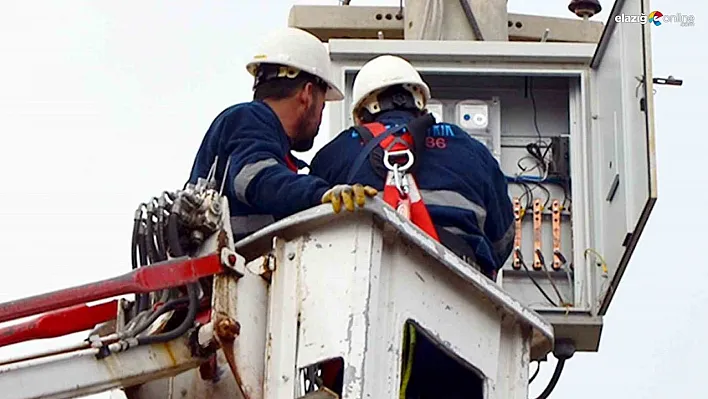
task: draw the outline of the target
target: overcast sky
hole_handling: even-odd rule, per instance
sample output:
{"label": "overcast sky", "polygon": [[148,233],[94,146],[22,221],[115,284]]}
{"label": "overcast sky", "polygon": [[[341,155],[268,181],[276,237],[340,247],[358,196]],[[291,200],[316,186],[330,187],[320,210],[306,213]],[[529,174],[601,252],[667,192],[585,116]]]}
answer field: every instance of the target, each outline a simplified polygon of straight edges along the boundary
{"label": "overcast sky", "polygon": [[[211,121],[226,106],[251,99],[251,79],[243,67],[260,36],[285,24],[292,1],[140,1],[104,2],[67,0],[60,2],[4,1],[0,17],[0,164],[5,181],[0,190],[0,248],[3,276],[0,280],[0,302],[122,274],[130,269],[129,246],[133,211],[139,203],[167,189],[180,188],[187,177],[198,145]],[[704,1],[656,0],[651,8],[669,15],[678,12],[696,16],[695,28],[667,24],[652,28],[655,76],[673,75],[686,81],[683,87],[656,86],[656,116],[659,200],[607,315],[599,353],[578,354],[569,361],[552,398],[596,399],[645,398],[706,398],[704,385],[708,359],[708,314],[706,310],[708,266],[702,252],[705,247],[707,178],[703,174],[708,137],[704,125],[706,84],[708,8]],[[567,8],[568,0],[525,1],[511,0],[508,8],[513,12],[572,17]],[[65,339],[29,343],[0,349],[0,357],[85,338],[85,333]],[[543,389],[553,368],[550,361],[530,388],[534,396]],[[353,1],[357,4],[396,5],[398,1]],[[329,126],[325,121],[316,149],[323,144]],[[605,20],[613,4],[606,0],[600,19]],[[337,4],[337,0],[325,1],[306,0],[297,3]]]}

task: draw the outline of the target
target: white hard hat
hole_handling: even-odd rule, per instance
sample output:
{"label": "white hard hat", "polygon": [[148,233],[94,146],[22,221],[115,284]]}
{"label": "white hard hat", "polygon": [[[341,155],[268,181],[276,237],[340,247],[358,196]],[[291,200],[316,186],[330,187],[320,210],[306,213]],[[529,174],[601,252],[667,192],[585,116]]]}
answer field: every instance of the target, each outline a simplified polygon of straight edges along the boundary
{"label": "white hard hat", "polygon": [[295,28],[285,28],[276,31],[266,37],[260,45],[256,54],[246,67],[250,74],[255,77],[259,65],[263,63],[285,65],[306,72],[323,80],[329,86],[325,97],[326,101],[338,101],[344,98],[342,91],[332,80],[329,54],[324,44],[315,36],[303,30]]}
{"label": "white hard hat", "polygon": [[352,114],[355,119],[360,109],[365,108],[373,114],[379,113],[380,109],[376,95],[387,88],[396,85],[401,85],[413,95],[417,108],[423,110],[431,96],[429,87],[423,80],[420,75],[410,63],[400,57],[388,55],[382,55],[371,60],[364,65],[358,73],[353,83],[353,93]]}

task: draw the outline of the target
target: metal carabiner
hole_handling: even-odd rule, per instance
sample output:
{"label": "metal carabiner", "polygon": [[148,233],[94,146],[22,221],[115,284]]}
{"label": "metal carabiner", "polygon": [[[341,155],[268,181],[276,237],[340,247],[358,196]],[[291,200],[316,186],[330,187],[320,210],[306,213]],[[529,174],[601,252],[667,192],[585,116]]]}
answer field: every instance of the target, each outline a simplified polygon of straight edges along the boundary
{"label": "metal carabiner", "polygon": [[414,159],[413,153],[408,149],[404,150],[394,151],[384,151],[383,162],[386,168],[391,171],[394,171],[394,166],[391,162],[391,157],[406,155],[407,159],[406,163],[402,165],[396,164],[398,166],[397,170],[401,172],[407,171],[413,165]]}
{"label": "metal carabiner", "polygon": [[400,164],[395,164],[391,167],[393,167],[393,172],[392,170],[394,180],[394,184],[401,196],[407,196],[409,192],[409,188],[408,179],[406,174],[400,170]]}

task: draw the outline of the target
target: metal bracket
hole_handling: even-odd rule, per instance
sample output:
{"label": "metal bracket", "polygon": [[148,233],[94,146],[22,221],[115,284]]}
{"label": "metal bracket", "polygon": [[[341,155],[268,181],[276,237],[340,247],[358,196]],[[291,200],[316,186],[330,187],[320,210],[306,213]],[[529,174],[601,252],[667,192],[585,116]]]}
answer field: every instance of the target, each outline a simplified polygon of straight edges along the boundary
{"label": "metal bracket", "polygon": [[552,203],[552,227],[553,249],[553,264],[552,266],[554,270],[559,270],[565,262],[565,260],[561,252],[561,205],[559,199],[554,199]]}
{"label": "metal bracket", "polygon": [[241,256],[232,250],[228,248],[222,248],[221,253],[221,262],[223,267],[234,274],[238,278],[243,277],[246,271],[245,263],[245,259]]}
{"label": "metal bracket", "polygon": [[268,282],[271,282],[273,273],[276,269],[276,257],[272,253],[268,253],[270,254],[265,255],[259,271],[257,272],[262,278]]}
{"label": "metal bracket", "polygon": [[521,222],[523,217],[523,211],[518,197],[514,197],[513,201],[515,224],[514,250],[513,255],[513,261],[512,265],[514,269],[519,270],[521,267],[520,251],[522,236],[522,226]]}
{"label": "metal bracket", "polygon": [[535,199],[533,205],[533,227],[534,255],[534,259],[533,268],[540,271],[544,262],[542,258],[541,249],[542,251],[542,216],[543,206],[539,199]]}

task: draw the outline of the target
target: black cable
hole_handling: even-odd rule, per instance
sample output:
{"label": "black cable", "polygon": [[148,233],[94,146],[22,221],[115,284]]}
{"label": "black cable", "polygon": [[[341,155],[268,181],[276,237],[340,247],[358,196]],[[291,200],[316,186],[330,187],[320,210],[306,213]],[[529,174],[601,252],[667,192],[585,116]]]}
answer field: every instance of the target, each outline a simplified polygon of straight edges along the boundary
{"label": "black cable", "polygon": [[[540,163],[544,163],[544,154],[541,153],[541,149],[539,143],[528,143],[525,148],[530,155]],[[549,149],[550,146],[545,147]],[[540,132],[536,132],[539,134],[540,136]]]}
{"label": "black cable", "polygon": [[550,297],[545,291],[531,274],[531,273],[524,261],[522,256],[520,252],[517,252],[519,262],[522,266],[526,272],[528,277],[541,293],[549,303],[550,303],[555,307],[559,307]]}
{"label": "black cable", "polygon": [[189,302],[189,297],[182,297],[180,298],[174,299],[167,302],[160,307],[155,311],[151,313],[149,317],[142,321],[134,327],[130,329],[128,336],[135,336],[142,332],[146,329],[159,318],[163,314]]}
{"label": "black cable", "polygon": [[144,219],[141,219],[139,224],[138,231],[138,236],[137,243],[139,254],[139,267],[147,266],[148,262],[148,255],[147,250],[145,246],[145,238],[146,224]]}
{"label": "black cable", "polygon": [[132,269],[134,270],[138,268],[138,239],[140,223],[142,216],[142,208],[145,206],[142,203],[135,212],[134,221],[131,239],[131,259]]}
{"label": "black cable", "polygon": [[567,203],[570,202],[572,203],[572,199],[570,197],[569,192],[569,188],[567,182],[568,181],[564,181],[562,185],[561,184],[563,191],[564,197],[562,205],[563,209],[567,209]]}
{"label": "black cable", "polygon": [[168,254],[167,249],[168,245],[166,237],[167,221],[172,209],[176,197],[172,194],[166,191],[165,190],[158,200],[157,214],[156,233],[157,249],[164,261],[168,258]]}
{"label": "black cable", "polygon": [[199,308],[198,287],[198,283],[191,283],[187,285],[187,293],[189,300],[189,307],[184,319],[178,327],[170,331],[165,333],[142,337],[137,337],[138,345],[146,345],[156,343],[166,342],[181,336],[190,328],[193,326]]}
{"label": "black cable", "polygon": [[522,165],[521,166],[521,161],[526,157],[522,157],[517,160],[517,165],[518,169],[522,171],[522,172],[526,172],[526,168]]}
{"label": "black cable", "polygon": [[535,154],[529,150],[529,146],[527,146],[527,151],[533,156],[541,162],[544,174],[546,174],[547,166],[545,162],[545,159],[551,147],[549,144],[546,148],[543,154],[540,153],[540,147],[543,142],[543,137],[540,131],[538,124],[538,111],[534,94],[533,83],[533,77],[529,77],[529,95],[531,99],[532,104],[533,116],[533,122],[535,130],[538,136],[538,141],[534,146],[538,152]]}
{"label": "black cable", "polygon": [[549,397],[559,380],[565,364],[566,360],[571,358],[574,354],[576,349],[573,341],[568,339],[557,339],[554,345],[553,354],[558,360],[552,376],[548,384],[541,394],[536,399],[545,399]]}
{"label": "black cable", "polygon": [[173,257],[181,257],[185,255],[184,251],[179,240],[178,221],[178,215],[175,213],[171,213],[168,218],[167,231],[167,239],[169,251]]}
{"label": "black cable", "polygon": [[532,199],[533,193],[531,187],[525,182],[520,182],[520,183],[524,188],[525,192],[523,196],[526,196],[526,202],[524,211],[526,212],[530,209],[532,208],[533,197]]}
{"label": "black cable", "polygon": [[460,4],[462,8],[468,22],[476,38],[475,40],[481,41],[485,40],[482,33],[478,22],[469,4],[466,0],[460,0]]}
{"label": "black cable", "polygon": [[526,198],[525,202],[526,202],[524,209],[524,212],[528,211],[532,204],[532,200],[531,198],[532,194],[532,190],[528,185],[526,182],[519,180],[517,181],[511,182],[511,184],[517,184],[521,186],[524,191],[519,197],[519,201],[520,203],[524,202],[524,198]]}
{"label": "black cable", "polygon": [[532,182],[535,184],[542,190],[546,193],[546,197],[543,208],[545,209],[547,208],[550,201],[551,195],[549,190],[539,182]]}
{"label": "black cable", "polygon": [[155,263],[161,261],[155,244],[154,217],[154,209],[152,204],[149,204],[147,208],[146,217],[146,232],[144,238],[148,256],[149,263]]}
{"label": "black cable", "polygon": [[555,387],[557,383],[560,378],[566,359],[564,358],[559,358],[550,381],[544,390],[536,399],[545,399],[549,397]]}
{"label": "black cable", "polygon": [[174,202],[175,198],[176,200],[176,195],[170,192],[166,191],[163,192],[163,197],[166,197],[170,202]]}
{"label": "black cable", "polygon": [[529,380],[529,383],[533,382],[534,380],[537,376],[540,370],[540,361],[537,360],[535,361],[537,365],[535,372],[532,375]]}
{"label": "black cable", "polygon": [[[134,222],[131,237],[131,265],[133,270],[135,270],[139,267],[138,262],[139,241],[140,227],[142,216],[142,211],[145,205],[146,204],[141,204],[136,210],[134,216]],[[136,293],[134,299],[135,306],[132,309],[131,314],[134,318],[140,312],[138,308],[141,300],[141,294]]]}
{"label": "black cable", "polygon": [[[145,247],[145,230],[146,226],[143,219],[139,224],[138,233],[138,237],[137,241],[139,252],[139,267],[147,266],[148,262],[148,258],[147,251]],[[137,314],[144,310],[148,309],[149,305],[149,294],[138,294],[137,305]]]}
{"label": "black cable", "polygon": [[163,260],[167,260],[167,255],[165,237],[164,231],[165,225],[165,206],[164,197],[161,197],[156,211],[157,217],[155,233],[156,237],[157,247],[157,251],[159,255]]}

